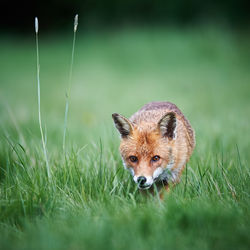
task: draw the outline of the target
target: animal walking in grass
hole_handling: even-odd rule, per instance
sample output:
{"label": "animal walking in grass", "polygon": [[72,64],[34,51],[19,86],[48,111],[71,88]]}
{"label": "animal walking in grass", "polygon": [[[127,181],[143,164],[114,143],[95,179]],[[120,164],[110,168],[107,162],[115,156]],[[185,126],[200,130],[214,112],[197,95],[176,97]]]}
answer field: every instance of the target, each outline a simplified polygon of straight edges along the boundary
{"label": "animal walking in grass", "polygon": [[153,102],[145,105],[129,119],[126,118],[119,114],[115,113],[112,116],[116,127],[121,135],[120,152],[126,169],[130,170],[134,180],[140,189],[152,189],[154,182],[160,191],[162,187],[169,188],[170,181],[175,184],[179,182],[181,174],[195,147],[195,138],[194,131],[189,122],[177,106],[169,102]]}

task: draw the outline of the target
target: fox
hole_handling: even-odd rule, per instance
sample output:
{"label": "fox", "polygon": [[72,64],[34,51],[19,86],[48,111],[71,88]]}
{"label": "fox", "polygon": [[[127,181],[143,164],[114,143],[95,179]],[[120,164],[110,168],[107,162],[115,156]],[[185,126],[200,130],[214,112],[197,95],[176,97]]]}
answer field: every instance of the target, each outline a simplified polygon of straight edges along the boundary
{"label": "fox", "polygon": [[175,185],[179,183],[183,171],[192,154],[195,147],[195,133],[190,123],[176,105],[170,102],[151,102],[146,104],[129,118],[129,119],[117,113],[112,114],[113,121],[115,126],[119,132],[121,137],[120,144],[120,153],[125,169],[129,170],[138,188],[143,190],[152,189],[155,183],[158,190],[169,190],[169,184],[172,183]]}

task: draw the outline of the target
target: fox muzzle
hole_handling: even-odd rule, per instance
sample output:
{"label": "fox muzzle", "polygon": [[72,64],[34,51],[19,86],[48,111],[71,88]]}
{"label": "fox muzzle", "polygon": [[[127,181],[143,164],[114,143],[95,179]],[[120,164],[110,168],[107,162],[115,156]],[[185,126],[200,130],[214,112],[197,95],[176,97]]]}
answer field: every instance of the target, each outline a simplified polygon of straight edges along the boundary
{"label": "fox muzzle", "polygon": [[153,183],[153,178],[150,176],[134,176],[134,178],[133,178],[136,183],[137,183],[139,188],[142,189],[147,189],[151,187]]}

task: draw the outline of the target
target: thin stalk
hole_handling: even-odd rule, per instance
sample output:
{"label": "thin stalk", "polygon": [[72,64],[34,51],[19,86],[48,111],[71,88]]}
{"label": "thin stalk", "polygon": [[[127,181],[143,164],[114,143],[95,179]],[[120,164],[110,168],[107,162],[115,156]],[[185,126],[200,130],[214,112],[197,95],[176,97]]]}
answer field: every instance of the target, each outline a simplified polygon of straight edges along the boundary
{"label": "thin stalk", "polygon": [[64,154],[66,149],[65,150],[66,144],[65,146],[66,141],[66,137],[67,123],[68,114],[69,104],[69,99],[71,87],[72,82],[72,78],[73,66],[74,58],[75,46],[76,34],[78,23],[78,15],[75,15],[74,22],[74,30],[73,41],[72,48],[71,59],[69,75],[68,86],[68,88],[66,92],[66,97],[65,112],[64,123],[63,140],[63,148]]}
{"label": "thin stalk", "polygon": [[40,101],[40,70],[39,55],[39,51],[38,34],[38,19],[36,16],[35,21],[36,47],[37,69],[37,84],[38,102],[38,114],[39,124],[41,136],[43,150],[46,163],[47,174],[49,179],[51,178],[51,173],[49,164],[48,159],[46,147],[42,126],[41,114]]}
{"label": "thin stalk", "polygon": [[185,179],[184,192],[184,197],[186,197],[187,183],[187,178],[188,170],[188,166],[186,163],[185,175]]}

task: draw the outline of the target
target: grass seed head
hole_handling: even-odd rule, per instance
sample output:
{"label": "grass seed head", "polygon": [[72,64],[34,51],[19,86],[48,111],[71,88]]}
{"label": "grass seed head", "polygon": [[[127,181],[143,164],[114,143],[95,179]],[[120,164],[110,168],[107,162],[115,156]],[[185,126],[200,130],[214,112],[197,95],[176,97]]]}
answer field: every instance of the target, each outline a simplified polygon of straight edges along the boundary
{"label": "grass seed head", "polygon": [[38,19],[39,18],[35,17],[35,32],[38,33],[39,26],[38,23]]}
{"label": "grass seed head", "polygon": [[78,24],[78,14],[76,14],[74,20],[74,32],[76,32]]}

